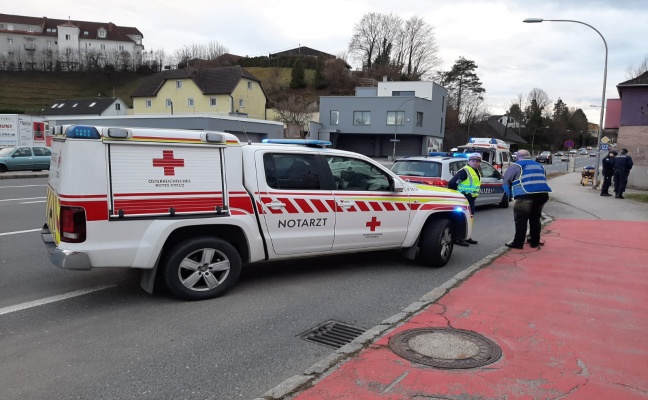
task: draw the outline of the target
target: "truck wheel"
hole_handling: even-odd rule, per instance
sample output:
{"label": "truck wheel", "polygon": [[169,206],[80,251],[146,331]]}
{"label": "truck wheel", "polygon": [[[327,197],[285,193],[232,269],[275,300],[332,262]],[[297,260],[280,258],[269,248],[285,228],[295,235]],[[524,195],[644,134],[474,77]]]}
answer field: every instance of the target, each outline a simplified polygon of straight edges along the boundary
{"label": "truck wheel", "polygon": [[436,268],[440,268],[447,264],[453,251],[454,241],[454,236],[452,230],[451,224],[449,220],[445,219],[427,222],[421,233],[419,244],[419,259],[424,264]]}
{"label": "truck wheel", "polygon": [[504,192],[501,202],[497,205],[501,208],[508,208],[509,206],[509,202],[508,195],[505,193]]}
{"label": "truck wheel", "polygon": [[170,292],[176,297],[187,300],[201,300],[213,298],[223,294],[237,282],[241,271],[241,258],[236,249],[229,243],[219,238],[211,237],[196,237],[184,241],[175,246],[165,258],[163,265],[165,283]]}

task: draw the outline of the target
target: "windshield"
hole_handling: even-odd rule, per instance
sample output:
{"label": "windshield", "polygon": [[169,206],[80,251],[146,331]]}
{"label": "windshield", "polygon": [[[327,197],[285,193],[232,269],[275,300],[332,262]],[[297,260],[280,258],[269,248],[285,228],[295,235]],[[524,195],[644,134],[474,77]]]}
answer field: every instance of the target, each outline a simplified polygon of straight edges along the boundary
{"label": "windshield", "polygon": [[437,162],[409,160],[399,160],[394,163],[390,170],[398,175],[427,177],[441,177],[441,164]]}
{"label": "windshield", "polygon": [[0,156],[7,156],[11,154],[15,149],[16,148],[2,148],[4,149],[0,149]]}

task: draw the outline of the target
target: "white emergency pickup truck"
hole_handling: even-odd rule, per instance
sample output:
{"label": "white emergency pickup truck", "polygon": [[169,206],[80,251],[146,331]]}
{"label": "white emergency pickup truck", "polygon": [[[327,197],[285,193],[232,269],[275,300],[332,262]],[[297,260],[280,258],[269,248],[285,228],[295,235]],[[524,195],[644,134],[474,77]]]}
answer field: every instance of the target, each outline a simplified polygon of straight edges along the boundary
{"label": "white emergency pickup truck", "polygon": [[143,269],[141,286],[152,294],[156,274],[173,295],[183,299],[198,300],[219,296],[236,283],[243,265],[262,261],[401,248],[405,256],[433,267],[443,267],[450,259],[455,238],[471,237],[472,219],[465,197],[453,190],[429,187],[422,188],[404,181],[377,162],[355,153],[325,148],[327,142],[280,140],[280,144],[265,143],[243,144],[231,133],[181,130],[100,127],[72,125],[55,127],[48,188],[46,221],[41,234],[52,262],[61,268],[75,270],[114,267]]}

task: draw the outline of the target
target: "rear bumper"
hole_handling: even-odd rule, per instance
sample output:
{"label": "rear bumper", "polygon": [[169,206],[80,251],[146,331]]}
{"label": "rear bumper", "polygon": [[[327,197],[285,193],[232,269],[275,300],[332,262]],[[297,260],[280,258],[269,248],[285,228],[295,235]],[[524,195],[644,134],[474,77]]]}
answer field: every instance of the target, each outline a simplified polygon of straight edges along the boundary
{"label": "rear bumper", "polygon": [[53,237],[46,223],[41,230],[41,237],[50,256],[50,261],[55,265],[61,268],[71,270],[91,270],[91,264],[88,256],[85,252],[81,252],[69,250],[64,250],[57,247]]}

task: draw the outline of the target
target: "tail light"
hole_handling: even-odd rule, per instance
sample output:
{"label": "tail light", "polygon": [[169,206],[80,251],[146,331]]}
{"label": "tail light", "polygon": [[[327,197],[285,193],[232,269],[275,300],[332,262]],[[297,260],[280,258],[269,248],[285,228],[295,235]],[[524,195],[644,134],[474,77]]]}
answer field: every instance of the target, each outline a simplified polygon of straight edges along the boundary
{"label": "tail light", "polygon": [[61,206],[60,213],[60,225],[59,229],[61,241],[71,243],[80,243],[86,241],[86,221],[85,210],[80,207]]}

